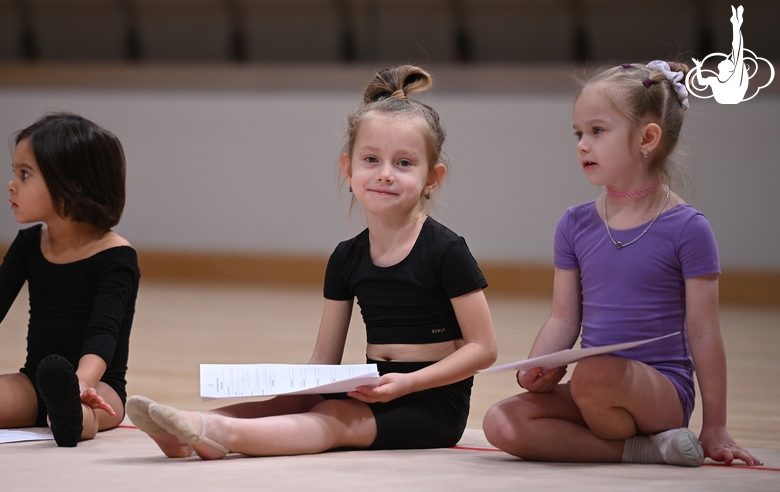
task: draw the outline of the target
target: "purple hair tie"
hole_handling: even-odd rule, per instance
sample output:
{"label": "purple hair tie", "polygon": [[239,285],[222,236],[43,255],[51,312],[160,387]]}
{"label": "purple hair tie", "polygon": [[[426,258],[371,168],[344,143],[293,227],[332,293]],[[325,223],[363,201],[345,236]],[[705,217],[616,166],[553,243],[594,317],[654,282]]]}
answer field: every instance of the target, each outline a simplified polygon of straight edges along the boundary
{"label": "purple hair tie", "polygon": [[625,69],[632,68],[632,64],[628,63],[627,63],[620,65]]}
{"label": "purple hair tie", "polygon": [[642,81],[643,85],[648,89],[656,82],[647,77],[646,79]]}

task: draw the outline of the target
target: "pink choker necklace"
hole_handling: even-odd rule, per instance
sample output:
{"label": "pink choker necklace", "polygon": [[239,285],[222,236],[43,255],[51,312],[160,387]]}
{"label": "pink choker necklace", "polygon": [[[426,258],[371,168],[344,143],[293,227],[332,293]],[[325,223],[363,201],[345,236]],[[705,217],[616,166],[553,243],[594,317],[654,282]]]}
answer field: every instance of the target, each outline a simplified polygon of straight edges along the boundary
{"label": "pink choker necklace", "polygon": [[606,195],[613,198],[622,199],[629,199],[641,197],[653,192],[661,185],[661,179],[658,179],[653,183],[640,189],[625,192],[621,192],[613,190],[608,187],[606,189]]}

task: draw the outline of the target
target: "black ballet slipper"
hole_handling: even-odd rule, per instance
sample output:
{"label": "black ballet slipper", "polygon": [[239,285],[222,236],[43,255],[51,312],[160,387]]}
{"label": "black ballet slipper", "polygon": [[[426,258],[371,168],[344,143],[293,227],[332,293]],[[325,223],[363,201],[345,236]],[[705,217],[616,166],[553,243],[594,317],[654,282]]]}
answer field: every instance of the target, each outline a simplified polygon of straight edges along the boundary
{"label": "black ballet slipper", "polygon": [[79,380],[72,365],[63,357],[56,355],[51,355],[44,358],[39,364],[36,374],[36,385],[45,403],[51,429],[58,447],[75,447],[80,439],[83,428],[83,412],[80,397]]}

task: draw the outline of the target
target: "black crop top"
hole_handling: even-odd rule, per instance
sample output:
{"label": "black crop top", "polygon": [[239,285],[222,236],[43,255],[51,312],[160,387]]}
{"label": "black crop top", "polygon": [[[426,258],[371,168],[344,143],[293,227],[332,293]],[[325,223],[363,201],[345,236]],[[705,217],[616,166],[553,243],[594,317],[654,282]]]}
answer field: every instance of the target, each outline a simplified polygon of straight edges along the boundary
{"label": "black crop top", "polygon": [[410,253],[400,263],[387,267],[379,267],[373,264],[370,257],[368,228],[352,239],[340,243],[330,258],[327,267],[324,288],[324,297],[333,300],[351,300],[356,296],[367,330],[367,342],[373,344],[421,344],[455,340],[463,337],[450,299],[487,287],[487,282],[468,248],[464,239],[428,216]]}
{"label": "black crop top", "polygon": [[59,354],[77,367],[80,358],[88,353],[100,356],[108,366],[102,380],[114,388],[122,396],[127,368],[129,339],[134,313],[140,274],[134,249],[126,246],[109,248],[85,259],[65,264],[54,264],[45,259],[40,248],[40,224],[20,231],[8,251],[0,268],[0,321],[4,318],[25,282],[29,281],[30,313],[27,341],[27,358],[22,372],[34,378],[38,363],[44,357],[51,354]]}

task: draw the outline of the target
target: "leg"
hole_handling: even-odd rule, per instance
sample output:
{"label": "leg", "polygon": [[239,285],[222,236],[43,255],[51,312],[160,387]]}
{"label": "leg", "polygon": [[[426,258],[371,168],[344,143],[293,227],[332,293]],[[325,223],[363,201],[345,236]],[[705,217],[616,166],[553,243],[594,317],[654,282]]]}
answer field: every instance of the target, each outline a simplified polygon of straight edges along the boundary
{"label": "leg", "polygon": [[240,403],[215,409],[208,412],[215,414],[229,417],[249,419],[263,417],[301,413],[311,410],[314,406],[323,401],[322,397],[318,395],[282,395],[267,400],[251,402]]}
{"label": "leg", "polygon": [[224,457],[224,453],[206,442],[212,440],[235,452],[255,456],[295,455],[316,453],[340,447],[366,448],[372,443],[376,435],[376,422],[368,405],[354,400],[328,400],[317,404],[308,412],[251,419],[241,419],[212,414],[203,416],[192,412],[184,412],[162,405],[153,405],[149,410],[153,420],[185,442],[190,442],[200,457],[204,459],[218,459]]}
{"label": "leg", "polygon": [[94,438],[98,431],[102,431],[114,428],[120,424],[124,417],[124,407],[120,398],[114,389],[106,383],[99,382],[95,389],[102,398],[113,408],[116,413],[113,417],[103,410],[96,410],[86,405],[82,404],[83,419],[83,430],[81,436],[82,440],[90,439]]}
{"label": "leg", "polygon": [[572,376],[571,385],[571,394],[588,428],[596,435],[604,439],[623,440],[638,434],[653,434],[670,429],[681,427],[683,422],[683,409],[676,388],[664,375],[646,364],[632,360],[609,356],[589,357],[579,362]]}
{"label": "leg", "polygon": [[55,355],[49,355],[42,360],[37,367],[35,384],[45,404],[50,427],[58,447],[75,447],[82,434],[84,417],[80,394],[79,380],[71,363],[61,356]]}
{"label": "leg", "polygon": [[488,410],[483,421],[483,428],[489,442],[502,450],[519,457],[530,460],[576,462],[620,462],[623,450],[623,441],[608,440],[597,437],[588,429],[580,411],[573,399],[568,385],[560,385],[549,393],[523,393],[499,402]]}
{"label": "leg", "polygon": [[[323,402],[323,398],[317,395],[297,395],[293,396],[281,396],[262,401],[241,403],[215,409],[206,413],[239,419],[256,419],[262,417],[283,415],[307,412],[319,403]],[[134,424],[142,431],[148,434],[168,457],[189,457],[194,449],[190,444],[183,442],[175,435],[167,431],[153,420],[149,414],[149,408],[154,402],[147,398],[140,396],[133,396],[128,399],[127,408],[128,415]],[[199,429],[201,424],[197,422]],[[199,435],[199,430],[195,435]]]}
{"label": "leg", "polygon": [[606,439],[625,440],[622,461],[637,463],[664,463],[685,466],[699,466],[703,460],[703,451],[695,435],[687,429],[683,429],[684,409],[677,390],[668,378],[648,365],[636,361],[610,356],[599,356],[581,360],[572,376],[571,387],[572,395],[588,426],[596,436]]}
{"label": "leg", "polygon": [[743,55],[743,43],[741,31],[741,26],[743,22],[742,14],[744,10],[741,5],[736,11],[732,5],[732,17],[729,19],[732,24],[732,58],[735,68],[735,74],[739,70],[742,63]]}
{"label": "leg", "polygon": [[37,397],[33,383],[28,377],[20,373],[0,375],[0,410],[0,428],[30,427],[35,425],[38,411]]}

